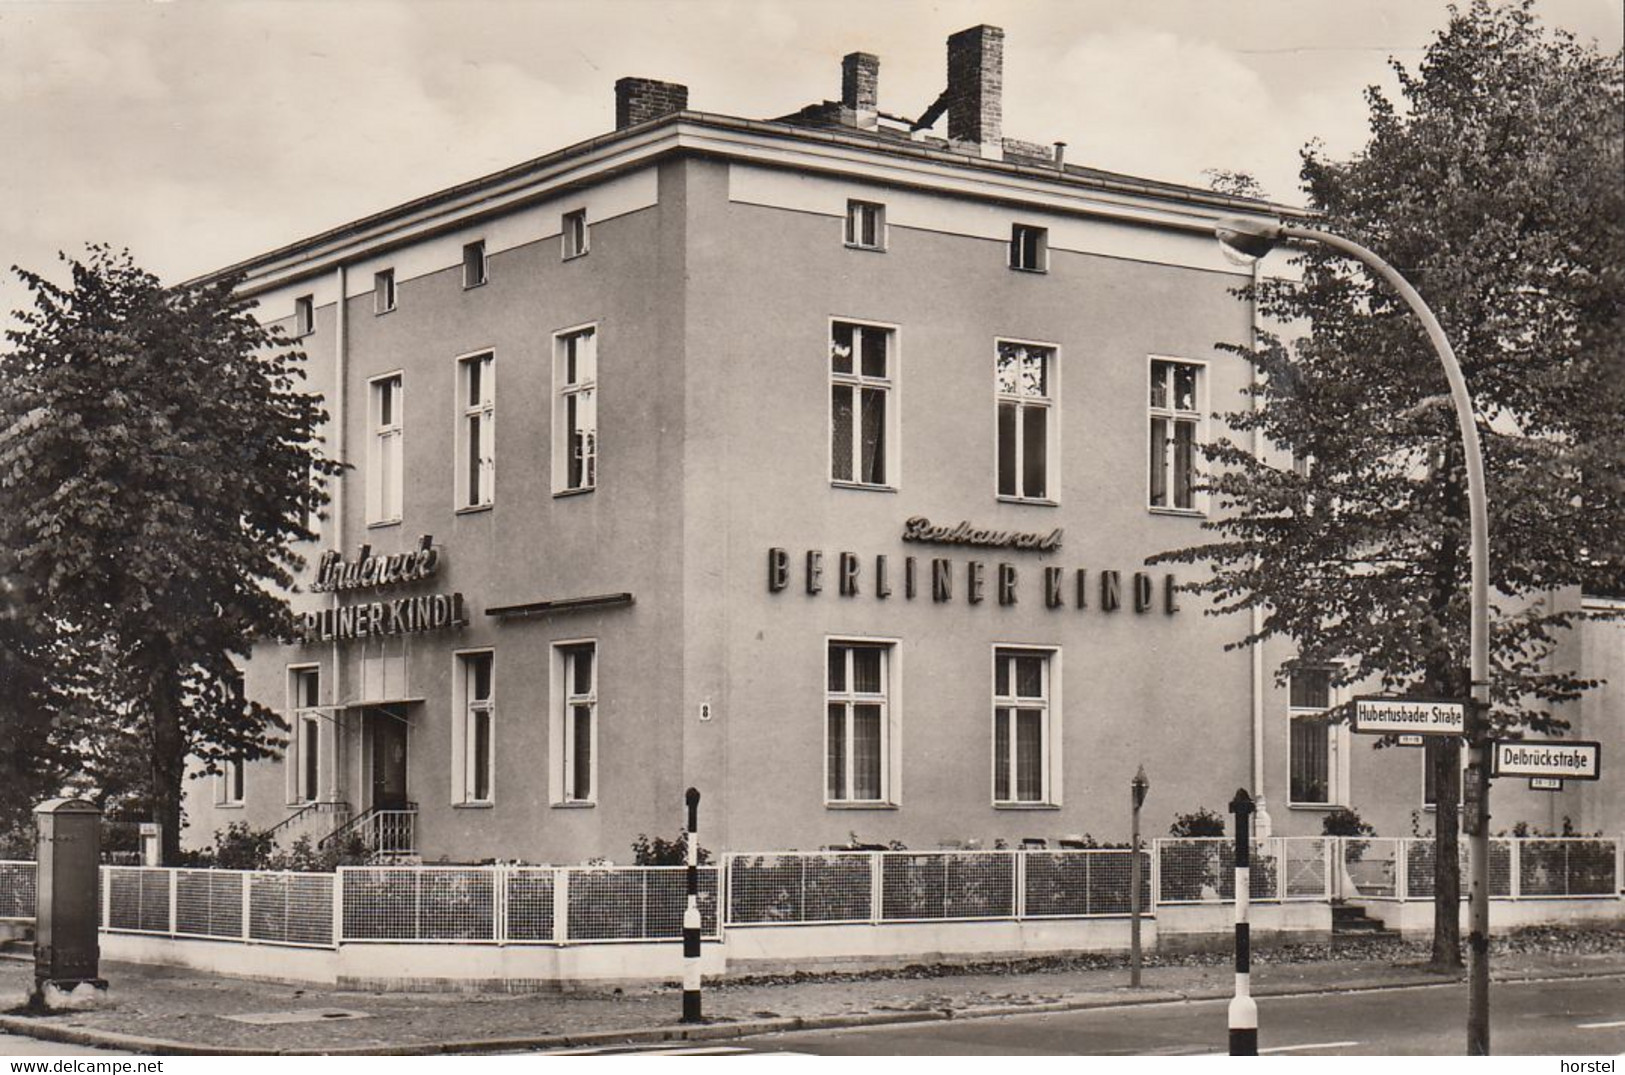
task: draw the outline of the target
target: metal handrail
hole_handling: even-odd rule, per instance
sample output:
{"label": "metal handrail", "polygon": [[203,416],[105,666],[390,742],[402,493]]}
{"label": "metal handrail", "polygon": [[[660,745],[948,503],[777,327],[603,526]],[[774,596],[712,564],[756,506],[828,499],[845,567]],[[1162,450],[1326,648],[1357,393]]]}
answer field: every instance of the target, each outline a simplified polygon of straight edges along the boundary
{"label": "metal handrail", "polygon": [[398,804],[386,806],[376,805],[353,817],[319,840],[317,844],[317,850],[325,850],[336,841],[352,832],[356,831],[378,816],[388,813],[407,813],[415,815],[418,811],[418,803],[408,801]]}
{"label": "metal handrail", "polygon": [[268,829],[264,830],[264,835],[271,836],[288,827],[309,813],[317,813],[346,811],[350,809],[348,802],[333,800],[309,802]]}

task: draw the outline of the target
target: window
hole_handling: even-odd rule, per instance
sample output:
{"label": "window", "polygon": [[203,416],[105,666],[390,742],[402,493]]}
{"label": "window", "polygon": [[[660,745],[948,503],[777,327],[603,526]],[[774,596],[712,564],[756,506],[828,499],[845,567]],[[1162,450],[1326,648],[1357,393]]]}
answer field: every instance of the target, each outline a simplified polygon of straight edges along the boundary
{"label": "window", "polygon": [[833,803],[884,803],[892,801],[891,718],[890,686],[892,645],[888,644],[831,641],[828,646],[828,676],[826,696],[826,801]]}
{"label": "window", "polygon": [[458,779],[454,799],[459,802],[487,804],[493,801],[494,733],[493,653],[484,652],[458,655],[458,690],[461,712],[455,724],[457,731],[454,758]]}
{"label": "window", "polygon": [[370,404],[372,435],[369,445],[369,462],[367,489],[368,520],[370,524],[399,522],[402,516],[403,462],[403,408],[402,375],[395,374],[373,380],[370,387]]}
{"label": "window", "polygon": [[556,392],[554,422],[554,489],[557,494],[595,489],[598,438],[596,382],[597,361],[595,328],[587,328],[559,335],[555,339],[555,380]]}
{"label": "window", "polygon": [[1056,651],[1001,649],[995,651],[993,753],[993,797],[996,804],[1051,804],[1059,802],[1058,726],[1051,727],[1058,717],[1052,669]]}
{"label": "window", "polygon": [[466,290],[487,283],[486,249],[484,240],[467,243],[463,248],[463,285]]}
{"label": "window", "polygon": [[294,335],[299,338],[314,332],[314,301],[313,296],[307,295],[296,298],[295,302],[294,329]]}
{"label": "window", "polygon": [[392,311],[396,308],[396,292],[395,275],[393,269],[387,269],[375,273],[375,286],[374,290],[375,306],[375,314],[382,314]]}
{"label": "window", "polygon": [[490,352],[459,360],[458,366],[459,398],[462,426],[457,444],[458,468],[458,506],[462,509],[489,506],[494,500],[495,431],[494,420],[494,357]]}
{"label": "window", "polygon": [[890,442],[892,438],[890,400],[893,383],[893,331],[885,328],[836,321],[832,326],[830,351],[831,371],[831,476],[833,481],[873,486],[890,486]]}
{"label": "window", "polygon": [[1049,496],[1049,466],[1051,439],[1055,434],[1053,415],[1054,348],[1002,341],[997,344],[995,375],[997,419],[997,468],[998,496],[1040,500]]}
{"label": "window", "polygon": [[884,206],[880,204],[853,200],[848,200],[845,230],[845,241],[848,246],[876,250],[884,249]]}
{"label": "window", "polygon": [[556,801],[564,803],[590,803],[595,801],[597,764],[597,679],[596,644],[592,642],[575,642],[555,646],[554,673],[555,686],[552,740],[557,747],[553,777]]}
{"label": "window", "polygon": [[320,673],[318,668],[302,667],[289,670],[289,707],[293,714],[290,745],[286,757],[290,775],[290,801],[298,803],[307,803],[319,800],[322,787],[323,722],[320,707]]}
{"label": "window", "polygon": [[228,759],[223,763],[217,778],[217,804],[227,806],[242,806],[245,799],[245,763],[240,759]]}
{"label": "window", "polygon": [[1010,245],[1010,267],[1019,270],[1039,272],[1047,271],[1047,229],[1029,225],[1013,224]]}
{"label": "window", "polygon": [[1335,803],[1333,783],[1335,761],[1333,739],[1334,730],[1324,714],[1330,706],[1330,670],[1309,668],[1292,670],[1289,679],[1290,761],[1290,804],[1329,805]]}
{"label": "window", "polygon": [[581,209],[562,215],[562,257],[568,259],[587,254],[589,249],[589,236],[585,209]]}
{"label": "window", "polygon": [[1149,505],[1154,508],[1200,511],[1196,496],[1196,452],[1201,416],[1199,408],[1201,367],[1197,364],[1158,359],[1152,361],[1149,404],[1150,433]]}

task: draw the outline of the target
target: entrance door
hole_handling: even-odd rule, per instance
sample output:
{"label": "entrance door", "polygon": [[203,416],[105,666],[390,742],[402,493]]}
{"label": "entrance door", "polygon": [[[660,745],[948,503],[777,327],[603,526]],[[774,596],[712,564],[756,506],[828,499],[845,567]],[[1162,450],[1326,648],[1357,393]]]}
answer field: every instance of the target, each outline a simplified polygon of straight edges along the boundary
{"label": "entrance door", "polygon": [[399,808],[407,803],[407,730],[405,724],[388,714],[376,713],[371,716],[371,806],[377,808]]}

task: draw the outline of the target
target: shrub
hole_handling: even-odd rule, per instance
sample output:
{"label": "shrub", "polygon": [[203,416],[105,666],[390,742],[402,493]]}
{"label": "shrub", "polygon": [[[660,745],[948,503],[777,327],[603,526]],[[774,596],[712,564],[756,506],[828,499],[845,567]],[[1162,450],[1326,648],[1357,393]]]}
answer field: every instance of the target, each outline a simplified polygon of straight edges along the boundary
{"label": "shrub", "polygon": [[1194,812],[1177,815],[1169,830],[1169,835],[1175,837],[1221,837],[1227,835],[1227,822],[1225,818],[1205,808],[1200,808]]}
{"label": "shrub", "polygon": [[[669,841],[657,836],[652,839],[646,834],[640,833],[632,843],[635,866],[681,866],[687,864],[687,845],[688,833],[681,829],[676,839]],[[700,865],[710,864],[712,854],[702,846],[697,852],[697,860]]]}

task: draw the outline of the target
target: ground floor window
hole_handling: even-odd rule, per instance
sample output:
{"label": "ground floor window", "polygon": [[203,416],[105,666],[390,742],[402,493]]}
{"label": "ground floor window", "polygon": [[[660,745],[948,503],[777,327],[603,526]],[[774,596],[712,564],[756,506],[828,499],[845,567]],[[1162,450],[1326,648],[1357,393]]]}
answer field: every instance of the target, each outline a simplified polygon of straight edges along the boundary
{"label": "ground floor window", "polygon": [[1331,703],[1331,670],[1323,668],[1294,669],[1289,675],[1290,765],[1290,804],[1330,805],[1336,802],[1336,728],[1327,720],[1326,712]]}
{"label": "ground floor window", "polygon": [[290,668],[288,674],[288,709],[291,713],[291,730],[289,747],[285,759],[288,776],[289,801],[296,803],[320,801],[322,791],[324,713],[321,707],[320,668],[308,666]]}
{"label": "ground floor window", "polygon": [[229,759],[222,763],[222,768],[217,777],[217,803],[226,806],[241,806],[245,800],[245,765],[241,759]]}
{"label": "ground floor window", "polygon": [[826,800],[830,802],[889,802],[891,645],[885,643],[833,641],[828,644],[826,703]]}
{"label": "ground floor window", "polygon": [[453,795],[456,802],[483,804],[493,802],[494,734],[494,690],[493,677],[494,655],[489,652],[459,654],[456,687],[460,701],[455,726],[454,767],[460,779]]}
{"label": "ground floor window", "polygon": [[1059,782],[1052,777],[1057,738],[1055,725],[1059,709],[1054,703],[1054,651],[1001,648],[995,651],[993,724],[993,797],[996,804],[1046,804],[1055,802]]}
{"label": "ground floor window", "polygon": [[557,747],[554,771],[555,801],[567,803],[591,803],[596,801],[597,769],[598,712],[596,642],[582,641],[555,645],[554,672],[553,741]]}

